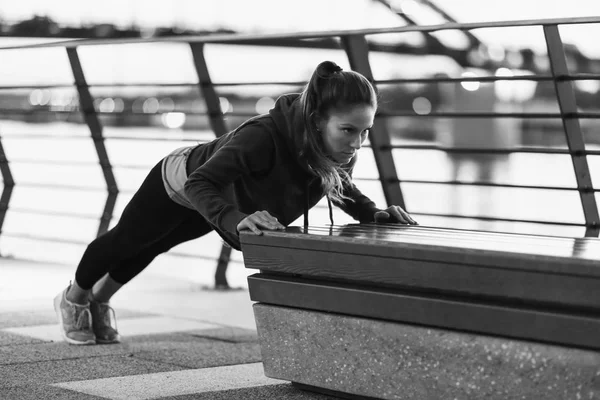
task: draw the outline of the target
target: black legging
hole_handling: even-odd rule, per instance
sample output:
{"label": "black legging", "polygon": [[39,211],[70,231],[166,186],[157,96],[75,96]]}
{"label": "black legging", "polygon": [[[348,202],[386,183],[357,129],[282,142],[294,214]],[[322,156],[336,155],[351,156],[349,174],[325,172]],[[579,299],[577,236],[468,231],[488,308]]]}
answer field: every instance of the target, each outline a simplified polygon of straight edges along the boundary
{"label": "black legging", "polygon": [[198,212],[179,205],[169,198],[164,187],[161,171],[162,160],[150,172],[123,212],[117,225],[107,232],[97,238],[89,244],[77,268],[75,278],[78,285],[84,289],[89,289],[107,273],[118,283],[125,284],[147,267],[156,256],[167,251],[178,244],[200,237],[210,232],[212,228]]}

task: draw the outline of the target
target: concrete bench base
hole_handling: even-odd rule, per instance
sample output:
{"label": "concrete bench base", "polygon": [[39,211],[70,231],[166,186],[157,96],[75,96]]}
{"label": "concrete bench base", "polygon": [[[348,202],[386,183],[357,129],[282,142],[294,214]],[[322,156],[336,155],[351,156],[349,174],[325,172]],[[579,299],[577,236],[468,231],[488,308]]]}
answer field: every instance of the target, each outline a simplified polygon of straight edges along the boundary
{"label": "concrete bench base", "polygon": [[404,324],[275,306],[257,303],[254,309],[265,372],[270,377],[349,394],[385,399],[546,399],[600,399],[600,352],[518,340]]}

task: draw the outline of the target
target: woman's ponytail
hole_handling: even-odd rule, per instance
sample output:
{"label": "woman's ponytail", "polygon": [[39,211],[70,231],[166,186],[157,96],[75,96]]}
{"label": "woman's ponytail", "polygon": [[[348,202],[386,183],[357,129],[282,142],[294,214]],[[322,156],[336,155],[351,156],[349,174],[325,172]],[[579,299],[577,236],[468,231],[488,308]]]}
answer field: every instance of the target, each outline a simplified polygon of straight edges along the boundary
{"label": "woman's ponytail", "polygon": [[377,96],[374,88],[368,80],[362,75],[353,71],[345,71],[333,61],[324,61],[317,66],[302,93],[300,98],[305,129],[302,138],[301,155],[305,157],[314,172],[321,178],[324,191],[330,198],[338,203],[345,199],[343,195],[343,184],[351,179],[345,170],[331,159],[326,153],[322,137],[316,126],[319,119],[328,117],[328,113],[333,109],[363,104],[377,108]]}

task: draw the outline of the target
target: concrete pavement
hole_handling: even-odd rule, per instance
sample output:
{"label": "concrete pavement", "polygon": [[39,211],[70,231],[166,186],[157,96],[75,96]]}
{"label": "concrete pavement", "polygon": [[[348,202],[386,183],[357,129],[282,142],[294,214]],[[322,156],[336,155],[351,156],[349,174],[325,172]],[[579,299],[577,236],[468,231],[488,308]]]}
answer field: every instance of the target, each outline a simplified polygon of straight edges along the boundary
{"label": "concrete pavement", "polygon": [[[224,292],[207,290],[184,276],[170,276],[164,265],[151,266],[116,295],[112,302],[124,342],[115,345],[71,346],[61,340],[51,300],[72,278],[75,267],[30,262],[0,258],[0,400],[53,399],[324,399],[333,397],[301,391],[288,383],[264,377],[252,310],[247,290]],[[253,271],[232,271],[241,274]]]}

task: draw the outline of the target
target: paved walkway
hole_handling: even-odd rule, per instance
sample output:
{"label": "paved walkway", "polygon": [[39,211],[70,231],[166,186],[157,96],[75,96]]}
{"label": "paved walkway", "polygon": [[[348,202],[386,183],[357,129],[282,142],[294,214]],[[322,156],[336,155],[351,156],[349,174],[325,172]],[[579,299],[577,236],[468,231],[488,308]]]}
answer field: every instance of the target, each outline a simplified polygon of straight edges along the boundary
{"label": "paved walkway", "polygon": [[264,377],[249,294],[246,290],[219,292],[202,289],[199,285],[182,278],[170,278],[148,271],[139,276],[114,297],[113,303],[118,319],[118,327],[124,338],[123,343],[115,345],[71,346],[61,340],[52,305],[52,298],[72,280],[73,267],[28,262],[0,258],[0,400],[51,399],[326,399],[331,397],[300,391],[288,383]]}

